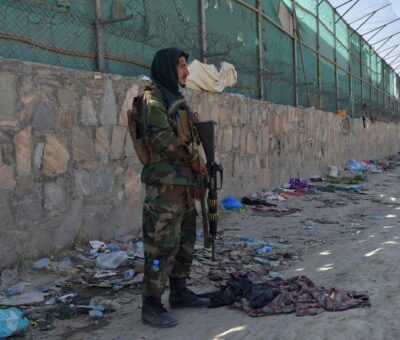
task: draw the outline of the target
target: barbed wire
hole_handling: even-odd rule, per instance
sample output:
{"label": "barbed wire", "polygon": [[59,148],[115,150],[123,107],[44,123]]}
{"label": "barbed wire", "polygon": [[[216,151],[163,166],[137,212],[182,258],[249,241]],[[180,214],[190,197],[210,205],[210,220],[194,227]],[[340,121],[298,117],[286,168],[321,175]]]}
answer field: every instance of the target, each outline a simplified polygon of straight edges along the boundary
{"label": "barbed wire", "polygon": [[[294,72],[293,49],[287,47],[283,41],[291,45],[291,38],[282,32],[272,34],[268,29],[263,42],[258,40],[257,16],[254,11],[233,0],[206,0],[206,24],[207,62],[218,65],[222,60],[234,64],[238,72],[238,84],[235,91],[257,98],[259,87],[259,75],[261,71],[264,84],[270,89],[276,89],[266,93],[265,99],[283,104],[294,104],[294,92],[296,88],[302,101],[298,105],[319,107],[336,102],[338,107],[355,106],[353,116],[360,114],[362,103],[367,102],[370,109],[378,116],[392,116],[392,112],[398,112],[398,101],[394,101],[392,96],[387,97],[389,89],[389,80],[385,79],[384,94],[378,90],[379,100],[363,93],[364,82],[369,79],[363,66],[359,73],[364,75],[363,80],[349,81],[349,86],[341,84],[348,93],[347,97],[342,95],[343,88],[338,99],[335,78],[325,78],[320,89],[318,85],[317,60],[300,63],[301,49],[298,55],[297,72],[298,78],[295,84]],[[96,40],[96,12],[94,0],[0,0],[0,55],[7,58],[15,58],[88,70],[96,70],[97,45]],[[188,52],[192,59],[201,59],[202,54],[200,12],[199,1],[173,0],[114,0],[105,6],[102,18],[106,22],[102,25],[104,38],[106,67],[105,72],[129,75],[148,74],[150,65],[155,52],[162,47],[177,46]],[[362,43],[350,55],[349,64],[362,65],[362,53],[367,53]],[[262,72],[259,66],[259,43],[265,52]],[[379,68],[369,78],[377,84],[377,77],[382,75]],[[352,82],[360,89],[353,89],[354,100],[351,99],[350,86]],[[319,58],[308,50],[306,58]],[[255,6],[255,1],[247,0],[248,5]],[[282,94],[281,88],[286,90],[287,94]],[[265,33],[266,20],[262,25]],[[330,68],[335,64],[328,61]]]}

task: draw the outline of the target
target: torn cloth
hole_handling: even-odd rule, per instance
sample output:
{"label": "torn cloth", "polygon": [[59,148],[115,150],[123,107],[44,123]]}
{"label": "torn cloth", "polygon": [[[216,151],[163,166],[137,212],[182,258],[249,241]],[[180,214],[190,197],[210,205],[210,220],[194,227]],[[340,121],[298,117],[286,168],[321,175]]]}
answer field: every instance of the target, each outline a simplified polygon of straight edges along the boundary
{"label": "torn cloth", "polygon": [[189,64],[189,75],[186,83],[186,87],[191,89],[209,91],[207,92],[215,93],[222,92],[225,87],[232,87],[236,85],[237,79],[237,73],[235,69],[234,65],[230,64],[226,62],[222,62],[220,71],[218,71],[214,65],[203,64],[197,60],[195,60]]}
{"label": "torn cloth", "polygon": [[217,307],[232,304],[237,308],[241,309],[253,317],[276,314],[289,313],[294,313],[298,316],[314,315],[324,311],[339,311],[352,308],[370,306],[369,297],[367,292],[359,292],[346,290],[335,288],[326,288],[317,286],[308,278],[304,276],[298,276],[285,280],[278,278],[271,280],[262,279],[259,274],[252,272],[245,273],[234,273],[222,288],[220,292],[208,294],[211,299],[211,307]]}

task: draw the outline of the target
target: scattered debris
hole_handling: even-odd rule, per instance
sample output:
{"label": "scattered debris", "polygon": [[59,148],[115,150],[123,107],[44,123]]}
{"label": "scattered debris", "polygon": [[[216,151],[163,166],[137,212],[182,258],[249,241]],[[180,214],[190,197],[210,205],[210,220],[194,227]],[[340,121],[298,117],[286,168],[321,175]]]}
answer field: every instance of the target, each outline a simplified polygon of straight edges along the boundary
{"label": "scattered debris", "polygon": [[23,312],[15,308],[10,308],[6,309],[0,309],[0,338],[5,338],[23,332],[29,325],[28,319],[24,317]]}
{"label": "scattered debris", "polygon": [[42,293],[37,291],[33,291],[33,292],[26,293],[18,295],[14,295],[10,297],[6,298],[0,298],[0,305],[7,306],[24,306],[38,304],[44,301],[45,295]]}
{"label": "scattered debris", "polygon": [[39,260],[38,260],[32,264],[32,267],[35,269],[42,269],[49,266],[50,264],[50,260],[47,258],[43,258]]}
{"label": "scattered debris", "polygon": [[[211,261],[211,250],[203,248],[203,233],[197,233],[195,258],[193,262],[189,284],[202,286],[211,284],[221,288],[234,273],[247,272],[258,273],[263,280],[276,280],[282,277],[281,272],[293,264],[300,261],[305,253],[326,243],[332,228],[343,237],[355,237],[368,227],[368,219],[378,222],[387,218],[382,211],[376,216],[363,211],[351,214],[346,213],[344,219],[336,219],[335,213],[326,213],[322,209],[318,215],[307,215],[309,207],[324,209],[335,209],[339,215],[350,205],[367,200],[395,206],[400,204],[400,199],[393,197],[383,197],[379,191],[373,192],[368,181],[376,170],[387,171],[400,164],[400,154],[396,159],[361,163],[367,170],[352,172],[341,168],[336,177],[327,177],[314,176],[308,180],[293,177],[285,186],[248,194],[240,200],[229,195],[223,203],[222,215],[235,216],[235,224],[218,230],[216,241],[217,261]],[[43,258],[33,263],[32,268],[25,268],[23,275],[16,270],[4,269],[0,277],[0,305],[6,307],[19,306],[21,312],[30,320],[32,328],[36,331],[49,331],[57,325],[54,320],[79,320],[84,316],[84,328],[91,324],[107,322],[112,313],[141,293],[144,265],[144,246],[142,241],[130,236],[117,237],[110,243],[97,240],[90,241],[90,249],[79,248],[60,258]],[[258,233],[257,238],[249,237],[252,233],[247,228],[247,218],[275,225],[267,228],[259,227],[266,233]],[[31,275],[49,275],[37,285],[30,279]],[[297,227],[292,230],[286,228],[284,233],[279,231],[286,220]],[[394,176],[381,184],[392,185],[398,181],[398,177]],[[0,338],[2,335],[1,312],[10,310],[0,308]],[[291,217],[273,223],[274,217]],[[382,233],[391,231],[385,228]],[[127,297],[123,292],[130,292]]]}
{"label": "scattered debris", "polygon": [[124,251],[114,251],[116,252],[104,253],[99,255],[96,259],[96,265],[101,268],[108,269],[115,269],[119,267],[128,257],[127,253]]}

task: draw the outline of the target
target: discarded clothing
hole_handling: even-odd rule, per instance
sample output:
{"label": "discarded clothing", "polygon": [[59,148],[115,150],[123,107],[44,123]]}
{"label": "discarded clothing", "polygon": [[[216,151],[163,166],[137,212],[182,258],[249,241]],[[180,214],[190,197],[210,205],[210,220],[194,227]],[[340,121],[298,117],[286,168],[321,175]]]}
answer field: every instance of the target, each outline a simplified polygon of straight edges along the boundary
{"label": "discarded clothing", "polygon": [[365,177],[360,175],[357,175],[353,177],[337,177],[327,176],[327,180],[329,183],[338,184],[359,184],[365,181]]}
{"label": "discarded clothing", "polygon": [[298,178],[291,178],[289,181],[290,189],[303,189],[308,187],[307,181],[306,180],[302,180]]}
{"label": "discarded clothing", "polygon": [[[388,170],[392,170],[396,168],[397,166],[398,165],[394,162],[388,161],[377,161],[375,164],[379,166],[382,170],[386,171]],[[395,159],[398,161],[400,160],[400,159]],[[398,154],[397,157],[400,157]]]}
{"label": "discarded clothing", "polygon": [[302,188],[301,189],[285,190],[284,194],[294,196],[303,196],[307,194],[309,192],[306,189]]}
{"label": "discarded clothing", "polygon": [[228,305],[232,305],[237,302],[242,298],[247,298],[249,305],[253,308],[261,308],[274,299],[278,295],[282,292],[274,286],[261,280],[256,272],[249,272],[245,274],[235,273],[231,274],[231,278],[228,280],[227,284],[222,287],[220,291],[209,293],[201,294],[202,297],[206,297],[210,299],[210,303],[209,308],[214,308]]}
{"label": "discarded clothing", "polygon": [[310,186],[311,189],[314,189],[318,191],[325,192],[332,192],[332,193],[336,191],[335,188],[335,186],[331,185],[319,185],[315,186]]}
{"label": "discarded clothing", "polygon": [[254,198],[247,196],[246,196],[241,199],[241,203],[247,205],[260,205],[272,207],[276,207],[278,205],[271,203],[267,202],[265,199],[261,198]]}
{"label": "discarded clothing", "polygon": [[314,176],[310,178],[310,182],[314,183],[319,182],[323,182],[323,179],[319,176]]}
{"label": "discarded clothing", "polygon": [[237,308],[241,309],[253,317],[268,315],[287,313],[294,313],[298,316],[314,315],[324,311],[341,311],[346,309],[370,306],[369,297],[367,292],[361,292],[351,291],[335,288],[326,288],[317,286],[308,278],[304,276],[298,276],[285,280],[279,277],[269,280],[263,279],[259,274],[254,272],[240,273],[232,273],[230,278],[220,292],[206,294],[211,300],[210,308],[233,304]]}
{"label": "discarded clothing", "polygon": [[361,193],[365,190],[364,186],[357,184],[345,186],[341,186],[329,184],[330,185],[322,185],[310,186],[310,189],[315,190],[313,189],[323,192],[333,192],[331,193],[338,191],[346,192]]}
{"label": "discarded clothing", "polygon": [[256,206],[249,206],[250,209],[255,213],[262,216],[276,217],[280,217],[288,215],[302,211],[302,209],[296,208],[269,208],[264,206],[258,205]]}

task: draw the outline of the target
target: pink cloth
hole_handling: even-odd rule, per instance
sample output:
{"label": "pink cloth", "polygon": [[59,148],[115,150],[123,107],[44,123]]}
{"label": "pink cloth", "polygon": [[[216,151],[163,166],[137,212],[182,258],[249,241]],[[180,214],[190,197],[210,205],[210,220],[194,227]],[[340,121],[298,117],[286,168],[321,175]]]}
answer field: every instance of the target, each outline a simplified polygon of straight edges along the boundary
{"label": "pink cloth", "polygon": [[[287,313],[294,313],[298,316],[314,315],[324,311],[340,311],[352,308],[370,306],[369,297],[367,292],[359,292],[334,288],[326,288],[317,286],[308,278],[304,276],[298,276],[285,280],[280,278],[276,278],[272,280],[263,280],[262,282],[267,283],[281,290],[280,294],[262,308],[251,308],[247,299],[243,298],[238,302],[233,303],[235,307],[243,310],[253,317],[276,314]],[[260,278],[254,273],[248,273],[246,277],[254,283],[260,283]]]}

